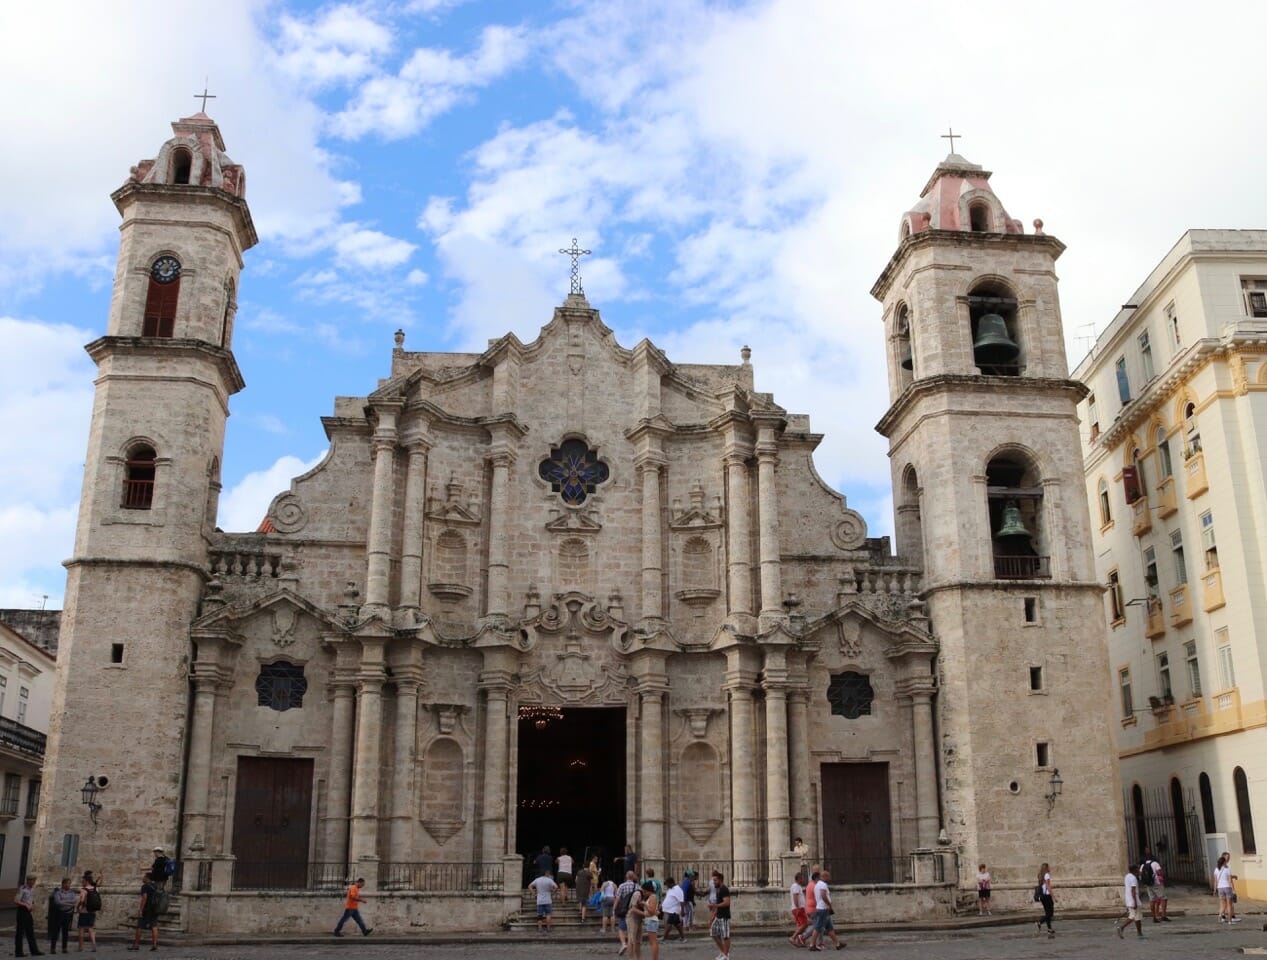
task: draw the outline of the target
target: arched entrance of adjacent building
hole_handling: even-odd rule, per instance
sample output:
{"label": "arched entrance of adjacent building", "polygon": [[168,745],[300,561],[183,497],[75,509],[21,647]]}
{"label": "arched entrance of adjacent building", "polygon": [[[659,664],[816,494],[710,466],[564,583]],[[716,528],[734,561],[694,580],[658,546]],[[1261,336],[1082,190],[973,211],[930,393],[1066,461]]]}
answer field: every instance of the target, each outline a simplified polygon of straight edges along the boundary
{"label": "arched entrance of adjacent building", "polygon": [[622,707],[558,708],[526,706],[522,708],[518,727],[518,745],[516,850],[525,857],[525,878],[529,875],[531,861],[547,845],[555,856],[566,846],[578,869],[587,856],[598,855],[605,870],[610,868],[612,858],[622,853],[626,839],[626,710]]}

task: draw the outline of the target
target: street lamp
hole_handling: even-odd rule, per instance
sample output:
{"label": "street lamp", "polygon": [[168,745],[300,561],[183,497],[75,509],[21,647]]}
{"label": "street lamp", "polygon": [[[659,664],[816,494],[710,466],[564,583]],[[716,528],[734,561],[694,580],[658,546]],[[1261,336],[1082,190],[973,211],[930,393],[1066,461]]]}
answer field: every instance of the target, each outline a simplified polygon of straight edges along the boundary
{"label": "street lamp", "polygon": [[1060,776],[1058,768],[1055,768],[1049,782],[1051,790],[1051,792],[1045,796],[1049,806],[1049,814],[1054,808],[1057,797],[1061,795],[1063,786],[1063,781]]}
{"label": "street lamp", "polygon": [[103,806],[96,799],[100,790],[108,784],[108,779],[104,776],[100,777],[90,776],[81,790],[82,803],[89,808],[90,819],[95,828],[98,822],[98,815]]}

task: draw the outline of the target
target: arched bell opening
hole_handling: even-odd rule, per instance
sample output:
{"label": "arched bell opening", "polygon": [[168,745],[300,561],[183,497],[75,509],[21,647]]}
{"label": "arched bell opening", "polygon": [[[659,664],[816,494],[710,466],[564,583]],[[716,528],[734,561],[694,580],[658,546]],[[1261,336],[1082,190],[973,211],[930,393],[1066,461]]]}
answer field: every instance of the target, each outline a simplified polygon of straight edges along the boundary
{"label": "arched bell opening", "polygon": [[894,338],[898,363],[898,378],[900,386],[904,388],[914,380],[914,347],[909,306],[902,302],[896,309],[894,324]]}
{"label": "arched bell opening", "polygon": [[191,183],[192,154],[190,150],[184,147],[178,147],[173,150],[171,155],[170,182],[174,184],[187,184]]}
{"label": "arched bell opening", "polygon": [[969,208],[970,228],[972,232],[984,233],[991,231],[991,213],[988,205],[983,201],[976,201],[971,204]]}
{"label": "arched bell opening", "polygon": [[1051,576],[1046,533],[1043,523],[1043,493],[1040,475],[1032,463],[1016,453],[1007,453],[994,458],[987,467],[987,495],[995,574],[996,579],[1045,579]]}
{"label": "arched bell opening", "polygon": [[898,553],[907,562],[923,563],[924,547],[922,523],[920,489],[916,469],[913,464],[907,464],[901,475],[900,496],[896,509]]}
{"label": "arched bell opening", "polygon": [[1020,376],[1024,369],[1022,349],[1017,320],[1017,300],[1010,289],[998,282],[985,282],[974,287],[968,297],[974,363],[982,375],[997,376]]}

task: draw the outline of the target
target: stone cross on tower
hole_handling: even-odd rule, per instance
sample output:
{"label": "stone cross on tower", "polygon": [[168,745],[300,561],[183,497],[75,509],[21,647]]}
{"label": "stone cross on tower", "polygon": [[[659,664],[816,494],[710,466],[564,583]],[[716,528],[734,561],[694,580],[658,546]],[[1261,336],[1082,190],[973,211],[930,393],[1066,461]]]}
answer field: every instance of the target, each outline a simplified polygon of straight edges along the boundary
{"label": "stone cross on tower", "polygon": [[953,135],[953,126],[949,126],[947,135],[941,135],[941,138],[950,140],[950,153],[955,154],[954,144],[954,140],[962,137],[962,135]]}
{"label": "stone cross on tower", "polygon": [[571,256],[570,293],[584,295],[579,270],[579,257],[592,254],[591,250],[579,248],[577,238],[573,238],[571,248],[560,248],[558,253]]}
{"label": "stone cross on tower", "polygon": [[205,113],[207,99],[216,99],[216,95],[212,95],[208,93],[208,88],[206,83],[204,83],[204,91],[200,94],[193,95],[195,99],[201,99],[202,101],[200,112]]}

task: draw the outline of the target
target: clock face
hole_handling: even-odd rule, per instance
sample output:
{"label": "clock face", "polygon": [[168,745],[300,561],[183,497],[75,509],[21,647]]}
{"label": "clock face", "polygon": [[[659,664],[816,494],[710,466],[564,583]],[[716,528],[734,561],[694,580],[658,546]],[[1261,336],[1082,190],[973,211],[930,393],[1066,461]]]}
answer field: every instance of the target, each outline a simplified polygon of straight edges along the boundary
{"label": "clock face", "polygon": [[163,256],[154,262],[151,272],[152,279],[158,283],[163,284],[171,283],[180,276],[181,267],[179,261],[170,256]]}

